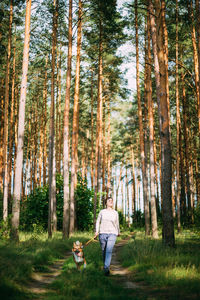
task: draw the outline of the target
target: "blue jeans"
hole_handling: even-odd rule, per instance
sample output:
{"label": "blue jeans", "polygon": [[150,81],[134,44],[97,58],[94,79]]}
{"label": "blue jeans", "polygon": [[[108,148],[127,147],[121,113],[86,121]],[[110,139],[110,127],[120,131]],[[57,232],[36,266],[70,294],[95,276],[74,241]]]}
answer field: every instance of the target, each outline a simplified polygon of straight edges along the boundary
{"label": "blue jeans", "polygon": [[116,239],[116,235],[114,234],[106,234],[102,233],[104,234],[99,234],[99,239],[102,251],[104,267],[105,271],[107,269],[109,269],[111,261],[112,255],[112,251],[115,244]]}

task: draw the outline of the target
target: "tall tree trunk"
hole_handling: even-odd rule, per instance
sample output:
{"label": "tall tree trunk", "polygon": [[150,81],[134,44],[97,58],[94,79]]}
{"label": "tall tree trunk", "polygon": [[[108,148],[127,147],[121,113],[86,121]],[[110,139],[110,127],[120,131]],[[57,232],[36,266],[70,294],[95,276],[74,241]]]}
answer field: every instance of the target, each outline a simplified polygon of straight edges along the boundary
{"label": "tall tree trunk", "polygon": [[28,193],[28,176],[29,172],[28,168],[30,164],[30,160],[29,158],[31,146],[30,144],[31,138],[30,139],[31,135],[31,109],[29,109],[28,116],[28,137],[26,153],[26,159],[25,176],[25,195],[29,194]]}
{"label": "tall tree trunk", "polygon": [[[164,50],[163,39],[164,35],[163,30],[163,18],[161,13],[160,0],[155,0],[156,13],[157,17],[157,41],[156,45],[158,48],[159,73],[160,79],[160,86],[156,88],[159,90],[159,98],[157,99],[160,105],[159,117],[160,121],[160,128],[161,150],[161,166],[162,182],[161,182],[163,194],[163,205],[162,209],[163,221],[163,233],[162,231],[163,239],[163,243],[173,247],[175,243],[174,232],[174,224],[173,224],[171,191],[172,175],[171,149],[169,123],[169,118],[167,96],[166,73],[166,66],[164,56]],[[151,6],[150,12],[152,20],[154,17],[152,14],[153,11]],[[150,1],[150,7],[151,5],[151,0]]]}
{"label": "tall tree trunk", "polygon": [[154,122],[153,111],[152,90],[151,69],[151,63],[152,65],[151,58],[150,37],[150,19],[149,14],[148,12],[147,21],[147,30],[148,46],[146,56],[147,61],[146,64],[146,93],[148,105],[149,123],[149,134],[150,156],[150,182],[151,204],[151,214],[152,234],[153,238],[158,238],[157,217],[156,207],[155,188],[155,177],[154,156]]}
{"label": "tall tree trunk", "polygon": [[58,7],[58,0],[53,0],[53,21],[52,44],[52,49],[51,54],[52,52],[51,71],[51,97],[50,118],[49,141],[49,203],[48,226],[48,237],[51,238],[52,236],[52,232],[54,231],[55,227],[55,212],[56,190],[56,181],[55,176],[56,176],[54,167],[55,165],[54,158],[55,160],[55,122],[54,118],[55,112],[55,98],[54,94],[55,90],[55,78],[54,80],[55,72],[55,56],[56,52],[57,36],[57,29]]}
{"label": "tall tree trunk", "polygon": [[[198,53],[198,69],[200,75],[200,2],[199,0],[195,0],[196,13],[197,25],[197,37]],[[198,106],[198,124],[199,134],[200,132],[200,94],[199,92]],[[199,85],[199,90],[200,92],[200,79],[198,83]],[[199,144],[200,142],[200,134],[199,136]]]}
{"label": "tall tree trunk", "polygon": [[142,167],[143,187],[144,206],[145,220],[145,233],[146,235],[150,235],[150,226],[149,207],[149,201],[147,195],[148,184],[147,179],[147,171],[145,167],[145,152],[144,141],[143,124],[142,117],[141,96],[140,90],[139,75],[139,56],[138,35],[138,29],[137,4],[137,0],[135,2],[135,20],[136,40],[136,78],[137,92],[138,112],[139,123],[140,141],[140,152]]}
{"label": "tall tree trunk", "polygon": [[177,179],[176,185],[177,191],[176,191],[177,211],[177,220],[178,232],[180,232],[181,228],[180,209],[180,137],[181,131],[180,133],[181,125],[180,116],[179,97],[179,83],[178,64],[178,56],[179,52],[178,45],[178,0],[176,0],[176,120],[177,134],[177,138],[176,161],[176,181]]}
{"label": "tall tree trunk", "polygon": [[132,184],[132,213],[133,215],[136,211],[136,204],[135,202],[136,198],[136,194],[135,179],[135,167],[134,156],[133,147],[131,147],[131,156],[132,172],[132,181],[133,179]]}
{"label": "tall tree trunk", "polygon": [[[155,188],[157,196],[156,198],[156,202],[157,216],[160,211],[160,203],[159,198],[160,200],[159,193],[159,183],[158,178],[157,163],[157,151],[156,146],[155,135],[155,131],[154,133],[154,137],[153,141],[154,145],[154,165],[155,181]],[[154,112],[153,114],[153,119],[154,117]]]}
{"label": "tall tree trunk", "polygon": [[38,152],[38,108],[39,96],[39,92],[38,90],[37,100],[35,104],[34,102],[34,139],[34,153],[33,162],[34,170],[33,185],[33,189],[34,191],[37,186],[37,168],[38,158],[37,160]]}
{"label": "tall tree trunk", "polygon": [[102,158],[102,189],[103,195],[102,200],[103,208],[105,205],[105,196],[106,188],[105,183],[106,165],[106,139],[105,135],[106,131],[106,122],[105,101],[105,97],[103,97],[103,108],[102,125]]}
{"label": "tall tree trunk", "polygon": [[19,112],[19,102],[18,98],[19,90],[18,86],[16,87],[15,102],[15,109],[14,107],[15,113],[14,111],[15,116],[14,131],[14,150],[15,148],[14,155],[14,167],[13,165],[14,173],[14,179],[15,177],[16,162],[17,148],[17,142],[18,144],[17,138],[18,124],[19,120],[18,116]]}
{"label": "tall tree trunk", "polygon": [[82,137],[82,146],[81,161],[81,175],[83,180],[85,179],[86,173],[86,150],[85,139],[86,138]]}
{"label": "tall tree trunk", "polygon": [[[156,93],[158,109],[158,114],[160,117],[160,78],[159,63],[158,59],[157,42],[157,36],[155,18],[155,14],[153,6],[151,0],[148,1],[149,4],[148,9],[150,13],[150,25],[151,29],[152,47],[153,52],[154,68],[155,77],[156,89]],[[161,209],[162,207],[163,197],[162,184],[161,185]],[[159,116],[159,131],[161,127],[161,119]],[[160,171],[160,182],[162,181],[162,175]],[[160,169],[161,171],[161,163],[160,164]],[[161,162],[162,161],[160,159],[159,162]]]}
{"label": "tall tree trunk", "polygon": [[43,132],[44,126],[43,127],[44,122],[43,109],[44,109],[42,106],[42,113],[41,118],[38,119],[40,120],[39,123],[40,128],[39,131],[39,141],[40,139],[39,146],[39,152],[38,165],[39,171],[38,169],[39,174],[39,178],[38,182],[40,187],[41,187],[42,177],[42,156],[43,152],[44,138],[44,130]]}
{"label": "tall tree trunk", "polygon": [[83,1],[79,0],[78,24],[77,39],[77,50],[76,67],[75,88],[74,100],[73,115],[72,141],[72,147],[71,168],[71,177],[70,206],[70,228],[69,232],[71,235],[74,231],[75,225],[75,198],[74,198],[76,186],[77,178],[76,169],[77,171],[77,166],[78,160],[77,162],[78,142],[77,138],[78,136],[78,120],[79,112],[78,114],[79,108],[79,94],[80,72],[80,63],[81,49],[82,27],[82,2]]}
{"label": "tall tree trunk", "polygon": [[185,150],[185,154],[186,172],[186,179],[187,193],[187,197],[188,209],[190,215],[191,213],[191,180],[190,167],[189,148],[189,138],[188,131],[189,131],[187,123],[187,108],[186,97],[186,93],[184,81],[184,76],[182,72],[181,74],[182,88],[183,114],[183,128],[184,134]]}
{"label": "tall tree trunk", "polygon": [[62,133],[61,122],[61,50],[60,48],[58,52],[57,50],[57,88],[56,107],[56,172],[60,174],[61,168],[61,144],[60,142]]}
{"label": "tall tree trunk", "polygon": [[47,153],[47,131],[46,133],[47,125],[47,70],[48,58],[46,57],[45,75],[44,79],[43,96],[43,115],[44,119],[43,126],[44,137],[43,142],[44,140],[43,147],[43,184],[45,187],[46,183],[46,171]]}
{"label": "tall tree trunk", "polygon": [[111,142],[110,133],[111,129],[110,122],[110,98],[108,98],[107,101],[107,108],[108,120],[107,137],[107,185],[106,194],[108,198],[111,187],[111,151],[110,146]]}
{"label": "tall tree trunk", "polygon": [[181,181],[181,187],[180,204],[181,216],[184,220],[186,217],[186,195],[185,190],[186,190],[185,173],[184,156],[183,151],[182,140],[182,136],[180,133],[179,137],[180,137],[179,145],[180,145],[179,149],[180,151],[179,156],[180,154],[180,163]]}
{"label": "tall tree trunk", "polygon": [[[5,95],[4,116],[4,138],[3,142],[4,146],[3,150],[4,168],[4,184],[3,205],[3,218],[4,222],[7,219],[8,215],[8,188],[9,180],[8,175],[9,177],[8,171],[8,117],[9,95],[9,91],[10,71],[10,64],[11,52],[12,32],[13,12],[13,0],[10,0],[10,7],[9,28],[8,40],[7,57],[6,73],[5,84]],[[12,150],[10,149],[9,149],[10,152]]]}
{"label": "tall tree trunk", "polygon": [[4,107],[4,79],[1,80],[1,85],[0,89],[1,93],[0,102],[0,135],[0,191],[4,192],[3,191],[3,171],[4,167],[3,152],[3,139],[4,133],[3,135],[4,129],[4,125],[3,127],[4,121],[4,115],[3,111]]}
{"label": "tall tree trunk", "polygon": [[118,208],[118,197],[120,184],[122,175],[123,165],[121,164],[120,168],[120,172],[119,176],[118,185],[116,182],[116,195],[115,210],[119,209]]}
{"label": "tall tree trunk", "polygon": [[14,132],[13,128],[14,122],[14,111],[15,93],[15,79],[16,75],[15,71],[16,57],[16,45],[15,47],[16,42],[16,38],[15,37],[13,56],[13,64],[12,79],[11,98],[11,102],[10,121],[10,129],[9,136],[10,134],[9,147],[8,166],[8,186],[9,184],[8,197],[10,201],[11,199],[11,191],[12,169],[12,162],[13,154],[14,136]]}
{"label": "tall tree trunk", "polygon": [[19,226],[20,204],[21,182],[22,175],[23,159],[24,134],[25,116],[26,88],[27,90],[27,77],[29,57],[29,53],[30,31],[31,9],[31,0],[26,0],[26,12],[25,29],[24,50],[23,54],[22,77],[21,86],[20,99],[19,110],[18,133],[18,137],[17,148],[15,173],[14,186],[13,202],[12,209],[12,226],[11,235],[14,240],[19,240],[18,230]]}
{"label": "tall tree trunk", "polygon": [[[165,0],[161,0],[161,4],[162,8],[161,11],[163,26],[164,44],[163,43],[164,51],[164,58],[166,70],[166,92],[168,108],[168,113],[169,123],[170,121],[170,108],[169,91],[169,84],[168,67],[168,35],[166,23],[165,16]],[[170,122],[169,124],[169,132],[170,130]]]}
{"label": "tall tree trunk", "polygon": [[[190,1],[188,4],[188,15],[191,20],[192,23],[191,28],[191,33],[193,49],[194,66],[195,78],[195,83],[196,91],[197,103],[198,121],[199,133],[200,131],[200,92],[199,73],[199,67],[200,63],[198,57],[198,50],[196,42],[196,35],[194,23],[193,3],[192,0],[191,0]],[[197,38],[198,38],[198,34],[200,31],[200,29],[199,29],[197,34]],[[197,1],[196,2],[196,6],[198,10],[198,8]],[[200,48],[200,43],[198,40],[198,45]],[[199,15],[198,18],[199,19],[200,19]],[[198,19],[197,22],[199,21]],[[199,135],[200,137],[200,132]]]}
{"label": "tall tree trunk", "polygon": [[93,221],[94,227],[95,229],[96,220],[96,216],[97,200],[98,194],[100,191],[101,168],[102,147],[102,109],[103,105],[102,92],[102,81],[103,65],[102,52],[103,54],[102,35],[102,21],[100,18],[99,23],[99,52],[98,73],[98,95],[97,112],[97,116],[96,137],[96,141],[95,162],[95,184],[94,205],[94,217]]}
{"label": "tall tree trunk", "polygon": [[94,103],[93,86],[93,79],[94,73],[92,69],[91,74],[91,187],[93,190],[94,186],[94,182],[93,184],[94,176],[94,122],[93,111]]}
{"label": "tall tree trunk", "polygon": [[126,188],[126,196],[127,210],[128,225],[129,228],[130,224],[130,212],[129,197],[129,190],[128,183],[129,185],[128,180],[127,165],[126,168],[126,175],[125,173],[126,179],[126,184],[125,182]]}

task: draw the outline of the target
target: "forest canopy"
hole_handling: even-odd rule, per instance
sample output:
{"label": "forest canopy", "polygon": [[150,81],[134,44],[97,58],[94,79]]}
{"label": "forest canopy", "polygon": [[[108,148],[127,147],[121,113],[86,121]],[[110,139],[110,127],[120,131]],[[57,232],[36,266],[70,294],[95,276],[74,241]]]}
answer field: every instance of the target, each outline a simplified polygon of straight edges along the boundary
{"label": "forest canopy", "polygon": [[[117,210],[121,213],[127,227],[134,226],[134,222],[142,215],[145,227],[145,234],[158,239],[158,222],[162,227],[162,234],[164,245],[175,246],[174,227],[180,231],[185,226],[195,226],[199,229],[200,203],[200,79],[200,1],[186,0],[167,1],[161,0],[110,0],[106,1],[94,0],[43,0],[37,1],[25,0],[2,0],[0,5],[0,167],[1,219],[5,222],[9,219],[12,239],[19,240],[19,225],[25,221],[24,211],[20,211],[20,207],[30,207],[27,216],[31,216],[30,200],[36,191],[45,191],[46,214],[40,216],[46,220],[37,221],[48,227],[49,238],[58,228],[63,231],[63,237],[67,237],[80,227],[90,229],[95,225],[97,213],[105,204],[106,197],[112,196]],[[80,208],[77,204],[77,196],[89,205],[88,217],[88,226],[82,224]],[[132,87],[126,73],[126,66],[130,67],[135,75]],[[124,54],[122,45],[132,45],[128,57]],[[60,189],[56,178],[63,178]]]}

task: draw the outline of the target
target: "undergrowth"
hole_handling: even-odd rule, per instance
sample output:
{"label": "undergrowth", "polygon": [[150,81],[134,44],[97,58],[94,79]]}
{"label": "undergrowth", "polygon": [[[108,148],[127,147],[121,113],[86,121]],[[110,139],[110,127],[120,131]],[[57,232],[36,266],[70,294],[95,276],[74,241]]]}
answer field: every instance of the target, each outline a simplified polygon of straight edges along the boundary
{"label": "undergrowth", "polygon": [[184,231],[183,233],[176,236],[176,248],[168,248],[163,245],[161,239],[157,240],[153,240],[149,238],[145,238],[143,233],[136,234],[136,240],[130,240],[120,253],[120,258],[122,265],[128,267],[132,272],[132,279],[135,281],[144,281],[153,288],[157,287],[158,291],[163,290],[170,292],[172,299],[188,299],[193,298],[197,300],[200,296],[200,240],[198,235],[189,231]]}

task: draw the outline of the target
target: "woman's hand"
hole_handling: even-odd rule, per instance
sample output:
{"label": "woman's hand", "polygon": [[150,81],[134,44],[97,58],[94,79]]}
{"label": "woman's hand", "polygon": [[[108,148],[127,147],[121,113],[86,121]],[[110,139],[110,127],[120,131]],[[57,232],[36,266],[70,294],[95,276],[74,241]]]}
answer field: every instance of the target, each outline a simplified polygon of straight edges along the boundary
{"label": "woman's hand", "polygon": [[96,239],[99,234],[97,231],[94,236],[94,239]]}

